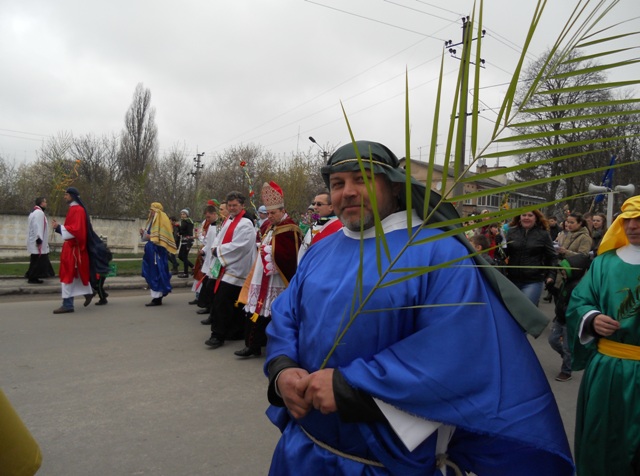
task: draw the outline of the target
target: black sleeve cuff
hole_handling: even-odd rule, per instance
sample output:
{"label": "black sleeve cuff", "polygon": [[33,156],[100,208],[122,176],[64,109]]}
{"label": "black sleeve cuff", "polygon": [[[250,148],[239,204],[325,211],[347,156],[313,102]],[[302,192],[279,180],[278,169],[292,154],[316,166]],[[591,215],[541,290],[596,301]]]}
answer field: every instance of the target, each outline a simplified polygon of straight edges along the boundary
{"label": "black sleeve cuff", "polygon": [[300,368],[300,365],[296,362],[288,357],[281,355],[271,360],[268,365],[268,374],[269,378],[268,393],[268,401],[273,405],[283,407],[284,403],[283,399],[276,394],[275,381],[280,372],[288,368]]}
{"label": "black sleeve cuff", "polygon": [[586,318],[585,323],[584,321],[583,329],[587,329],[590,334],[595,337],[602,337],[596,331],[594,326],[595,322],[595,317],[600,314],[593,313],[593,314]]}
{"label": "black sleeve cuff", "polygon": [[349,385],[344,378],[344,377],[338,369],[334,369],[333,378],[333,383],[334,395],[339,415],[342,421],[354,423],[357,422],[373,422],[386,421],[385,417],[370,395]]}

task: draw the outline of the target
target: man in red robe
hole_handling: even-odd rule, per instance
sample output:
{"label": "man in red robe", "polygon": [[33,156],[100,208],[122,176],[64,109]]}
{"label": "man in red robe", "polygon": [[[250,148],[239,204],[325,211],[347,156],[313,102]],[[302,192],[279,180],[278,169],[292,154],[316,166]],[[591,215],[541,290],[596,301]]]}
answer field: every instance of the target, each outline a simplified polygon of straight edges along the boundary
{"label": "man in red robe", "polygon": [[54,219],[52,223],[55,232],[59,233],[64,240],[60,258],[60,269],[59,273],[61,282],[63,303],[61,307],[53,311],[54,314],[74,312],[74,297],[82,295],[86,298],[84,305],[88,306],[94,296],[90,283],[90,265],[87,247],[88,223],[88,216],[79,199],[79,191],[73,187],[69,187],[64,194],[64,199],[70,207],[63,226]]}

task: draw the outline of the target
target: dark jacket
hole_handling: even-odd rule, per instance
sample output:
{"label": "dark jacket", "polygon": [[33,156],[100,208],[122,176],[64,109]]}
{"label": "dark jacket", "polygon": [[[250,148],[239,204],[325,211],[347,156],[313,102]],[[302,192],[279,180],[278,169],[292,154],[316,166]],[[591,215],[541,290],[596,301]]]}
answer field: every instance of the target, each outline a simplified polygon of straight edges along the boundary
{"label": "dark jacket", "polygon": [[193,221],[189,218],[181,220],[178,232],[181,240],[180,242],[180,246],[185,246],[192,247],[194,240],[193,233],[194,235],[194,225]]}
{"label": "dark jacket", "polygon": [[555,299],[555,320],[562,325],[566,325],[566,310],[573,290],[578,284],[587,271],[590,265],[590,259],[586,256],[582,254],[577,254],[561,261],[560,266],[564,269],[564,273],[559,273],[555,286],[549,288]]}
{"label": "dark jacket", "polygon": [[[537,226],[527,230],[521,226],[509,227],[507,235],[507,250],[508,260],[507,275],[511,281],[518,283],[525,283],[542,282],[549,278],[556,280],[556,269],[540,269],[539,266],[557,266],[557,255],[548,231]],[[531,268],[512,268],[512,266],[528,266]]]}

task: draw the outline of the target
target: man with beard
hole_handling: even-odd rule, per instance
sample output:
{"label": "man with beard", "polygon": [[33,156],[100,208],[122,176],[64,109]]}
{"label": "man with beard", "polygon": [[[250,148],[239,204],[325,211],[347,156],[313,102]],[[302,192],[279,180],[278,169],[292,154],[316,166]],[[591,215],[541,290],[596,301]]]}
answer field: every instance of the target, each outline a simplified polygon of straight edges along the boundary
{"label": "man with beard", "polygon": [[[269,418],[283,433],[274,453],[270,475],[314,474],[436,475],[472,472],[476,474],[573,475],[573,465],[563,425],[547,380],[521,326],[539,334],[548,322],[531,303],[520,296],[507,303],[520,292],[492,267],[477,268],[468,241],[461,234],[439,239],[438,223],[458,216],[449,203],[432,210],[441,198],[433,192],[425,206],[425,186],[411,179],[411,208],[407,211],[406,178],[396,156],[380,143],[360,141],[340,147],[322,169],[323,178],[330,188],[333,205],[345,228],[311,246],[287,289],[272,303],[265,369],[268,376]],[[518,316],[511,316],[509,304],[521,305]],[[410,234],[418,233],[413,246],[406,247]],[[382,275],[396,256],[394,271]],[[379,230],[373,217],[376,210],[381,221]],[[384,233],[386,247],[381,245],[379,232]],[[352,311],[363,305],[359,316]],[[429,226],[420,228],[427,216]],[[412,273],[433,267],[431,272]]]}

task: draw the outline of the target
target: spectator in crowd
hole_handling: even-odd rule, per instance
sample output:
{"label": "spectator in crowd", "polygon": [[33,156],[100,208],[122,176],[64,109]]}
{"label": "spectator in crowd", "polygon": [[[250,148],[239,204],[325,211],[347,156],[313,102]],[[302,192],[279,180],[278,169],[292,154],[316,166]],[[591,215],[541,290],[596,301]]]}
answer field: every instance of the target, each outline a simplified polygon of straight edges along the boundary
{"label": "spectator in crowd", "polygon": [[586,275],[574,290],[567,311],[568,338],[572,346],[573,370],[584,370],[578,396],[575,435],[575,458],[578,476],[625,475],[639,475],[640,471],[640,319],[638,312],[640,304],[640,196],[634,196],[624,202],[621,213],[610,226],[602,240],[598,253]]}
{"label": "spectator in crowd", "polygon": [[565,382],[572,379],[571,351],[569,341],[567,336],[566,317],[566,310],[573,290],[580,281],[586,272],[590,264],[589,257],[579,253],[562,260],[560,263],[561,268],[553,285],[549,285],[548,288],[555,301],[555,315],[548,341],[551,347],[561,356],[562,360],[561,370],[555,378],[556,381]]}
{"label": "spectator in crowd", "polygon": [[258,208],[258,223],[257,221],[258,228],[262,227],[262,226],[267,220],[268,215],[266,207],[263,205]]}
{"label": "spectator in crowd", "polygon": [[544,285],[553,283],[556,277],[557,255],[549,234],[547,221],[539,210],[533,210],[514,217],[510,223],[507,238],[507,247],[508,265],[505,269],[508,277],[527,297],[537,307]]}
{"label": "spectator in crowd", "polygon": [[178,274],[178,278],[189,278],[189,270],[195,266],[189,259],[189,254],[194,242],[194,223],[190,216],[190,210],[186,208],[180,211],[181,218],[178,233],[180,239],[178,249],[178,258],[183,264],[183,273]]}
{"label": "spectator in crowd", "polygon": [[588,257],[592,246],[592,241],[587,222],[581,214],[573,211],[565,220],[565,224],[566,232],[558,242],[557,252],[561,258],[566,258],[578,254],[582,254]]}
{"label": "spectator in crowd", "polygon": [[486,235],[482,234],[471,236],[470,241],[474,248],[478,252],[482,252],[481,256],[489,265],[495,266],[496,262],[491,256],[489,252],[491,245]]}
{"label": "spectator in crowd", "polygon": [[[179,231],[180,222],[175,216],[171,216],[170,221],[172,225],[174,241],[177,245],[180,242]],[[171,273],[175,274],[179,273],[179,265],[177,261],[176,253],[169,253],[168,259],[172,266]]]}
{"label": "spectator in crowd", "polygon": [[42,278],[46,278],[56,276],[49,258],[48,232],[49,233],[48,221],[45,213],[47,205],[47,201],[45,197],[37,197],[35,200],[35,205],[28,218],[27,251],[30,255],[30,264],[25,276],[30,284],[43,284]]}
{"label": "spectator in crowd", "polygon": [[[108,302],[107,297],[110,295],[105,291],[104,286],[108,273],[96,273],[96,279],[92,282],[92,286],[94,293],[98,295],[99,300],[94,305],[106,305]],[[109,248],[105,248],[107,253],[106,256],[107,262],[111,262],[113,259],[113,255]]]}
{"label": "spectator in crowd", "polygon": [[593,241],[590,255],[593,260],[598,253],[598,248],[607,230],[607,216],[603,213],[595,213],[592,218],[592,239]]}
{"label": "spectator in crowd", "polygon": [[556,216],[552,214],[547,216],[547,221],[549,225],[549,231],[552,241],[556,241],[557,237],[561,230],[556,217]]}

